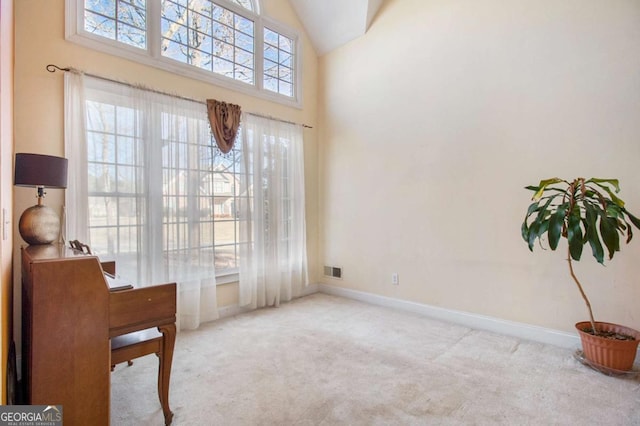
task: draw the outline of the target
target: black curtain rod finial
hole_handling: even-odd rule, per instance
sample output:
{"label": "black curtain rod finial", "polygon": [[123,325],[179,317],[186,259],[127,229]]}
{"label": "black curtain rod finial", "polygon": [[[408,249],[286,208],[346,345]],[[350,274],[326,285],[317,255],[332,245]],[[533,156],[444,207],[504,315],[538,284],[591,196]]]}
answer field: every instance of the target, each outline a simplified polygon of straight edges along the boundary
{"label": "black curtain rod finial", "polygon": [[69,71],[72,69],[68,67],[64,68],[62,68],[56,65],[52,64],[48,64],[46,67],[46,70],[51,73],[57,72],[56,71],[56,70],[61,71],[65,71],[63,72]]}

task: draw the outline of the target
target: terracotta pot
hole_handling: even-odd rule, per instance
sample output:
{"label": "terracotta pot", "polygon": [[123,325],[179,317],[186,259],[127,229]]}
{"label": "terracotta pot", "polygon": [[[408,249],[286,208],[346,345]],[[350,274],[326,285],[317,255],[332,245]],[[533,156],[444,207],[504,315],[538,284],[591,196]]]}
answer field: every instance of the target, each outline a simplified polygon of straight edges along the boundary
{"label": "terracotta pot", "polygon": [[596,328],[600,331],[610,331],[631,336],[636,340],[614,340],[592,335],[583,331],[585,329],[590,329],[592,324],[588,321],[577,323],[575,326],[579,333],[581,339],[584,355],[588,360],[600,366],[619,371],[628,371],[632,369],[634,362],[638,345],[640,342],[640,332],[630,328],[615,324],[603,322],[596,322]]}

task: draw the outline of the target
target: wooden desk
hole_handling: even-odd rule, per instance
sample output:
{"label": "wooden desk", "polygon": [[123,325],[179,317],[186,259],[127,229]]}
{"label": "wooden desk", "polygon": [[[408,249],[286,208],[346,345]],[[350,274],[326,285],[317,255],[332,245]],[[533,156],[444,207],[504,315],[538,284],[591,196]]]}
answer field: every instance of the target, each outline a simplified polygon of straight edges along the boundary
{"label": "wooden desk", "polygon": [[169,407],[169,387],[171,367],[176,334],[176,283],[114,291],[110,292],[109,317],[109,337],[113,338],[156,327],[163,337],[160,347],[158,385],[159,400],[162,406],[166,425],[170,425],[173,415]]}
{"label": "wooden desk", "polygon": [[168,392],[171,362],[175,339],[176,284],[168,284],[110,292],[99,259],[56,244],[22,248],[22,279],[23,369],[22,380],[27,404],[48,405],[63,405],[64,425],[109,425],[110,377],[110,338],[135,331],[155,327],[163,334],[166,368],[161,372],[163,379],[159,391],[166,418],[168,407]]}

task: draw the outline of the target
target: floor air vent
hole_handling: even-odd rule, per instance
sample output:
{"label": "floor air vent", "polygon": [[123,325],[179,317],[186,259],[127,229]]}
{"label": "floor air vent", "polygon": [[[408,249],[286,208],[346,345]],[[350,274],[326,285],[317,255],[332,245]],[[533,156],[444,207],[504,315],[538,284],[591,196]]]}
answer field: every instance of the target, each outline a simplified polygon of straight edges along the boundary
{"label": "floor air vent", "polygon": [[337,278],[341,278],[342,276],[342,272],[341,268],[337,267],[328,266],[324,266],[324,275],[330,277]]}

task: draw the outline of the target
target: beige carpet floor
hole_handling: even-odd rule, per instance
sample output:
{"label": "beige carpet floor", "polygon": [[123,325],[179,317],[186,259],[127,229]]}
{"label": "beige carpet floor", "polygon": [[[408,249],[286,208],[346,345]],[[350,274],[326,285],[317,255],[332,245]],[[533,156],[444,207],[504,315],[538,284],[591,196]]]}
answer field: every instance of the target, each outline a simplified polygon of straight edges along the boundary
{"label": "beige carpet floor", "polygon": [[[170,403],[176,425],[573,425],[640,425],[640,381],[636,378],[614,378],[595,372],[574,359],[572,351],[441,322],[413,314],[323,294],[314,294],[276,308],[268,308],[202,325],[198,330],[178,333],[172,372]],[[154,355],[136,359],[133,366],[119,365],[112,374],[111,425],[162,425],[164,421],[156,392],[157,359]]]}

